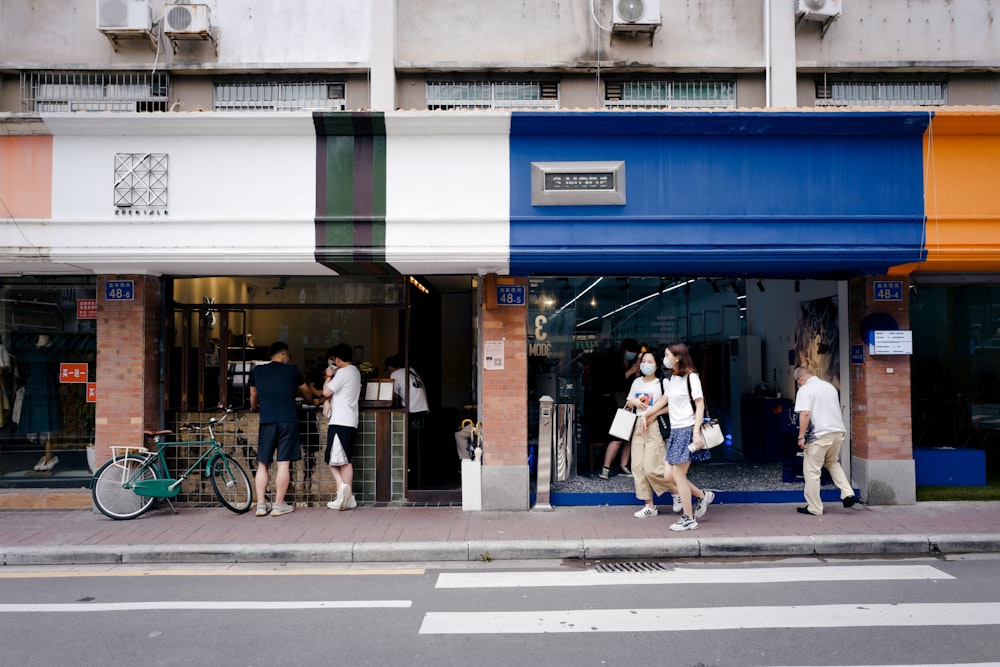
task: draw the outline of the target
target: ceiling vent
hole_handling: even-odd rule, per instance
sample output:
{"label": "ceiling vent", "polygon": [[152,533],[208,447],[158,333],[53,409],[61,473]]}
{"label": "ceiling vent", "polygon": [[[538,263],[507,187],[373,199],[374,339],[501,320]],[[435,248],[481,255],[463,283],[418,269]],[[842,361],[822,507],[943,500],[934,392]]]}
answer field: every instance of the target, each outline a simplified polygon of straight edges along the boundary
{"label": "ceiling vent", "polygon": [[124,30],[149,31],[152,27],[152,17],[150,8],[147,0],[97,0],[97,29],[102,30],[112,30],[119,31]]}
{"label": "ceiling vent", "polygon": [[640,33],[648,33],[650,38],[650,45],[652,46],[654,33],[661,27],[660,0],[614,0],[613,7],[613,15],[611,36],[612,44],[616,35],[636,35]]}
{"label": "ceiling vent", "polygon": [[218,56],[218,31],[211,23],[211,14],[209,6],[204,4],[166,4],[164,8],[164,33],[170,41],[175,55],[177,51],[177,43],[182,40],[207,40],[212,42]]}

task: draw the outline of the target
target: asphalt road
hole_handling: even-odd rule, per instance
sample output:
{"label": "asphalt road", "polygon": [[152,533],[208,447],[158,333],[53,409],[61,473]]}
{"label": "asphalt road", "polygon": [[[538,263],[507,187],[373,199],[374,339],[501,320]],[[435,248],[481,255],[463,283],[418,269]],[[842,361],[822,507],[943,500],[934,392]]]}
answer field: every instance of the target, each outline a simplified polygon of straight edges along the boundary
{"label": "asphalt road", "polygon": [[10,567],[0,570],[0,664],[5,665],[409,665],[849,665],[1000,664],[1000,556],[994,554],[947,558],[722,560],[617,562],[531,562],[365,565],[269,565]]}

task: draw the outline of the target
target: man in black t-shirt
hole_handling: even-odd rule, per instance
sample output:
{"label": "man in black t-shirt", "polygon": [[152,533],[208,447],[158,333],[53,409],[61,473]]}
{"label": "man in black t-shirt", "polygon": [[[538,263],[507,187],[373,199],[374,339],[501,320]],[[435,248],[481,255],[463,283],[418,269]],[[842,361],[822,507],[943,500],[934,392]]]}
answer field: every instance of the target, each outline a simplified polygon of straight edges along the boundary
{"label": "man in black t-shirt", "polygon": [[294,507],[284,501],[290,481],[290,461],[301,460],[301,445],[299,435],[295,398],[297,391],[304,399],[311,400],[312,393],[298,368],[287,364],[290,358],[288,345],[280,340],[269,346],[270,362],[256,365],[251,372],[249,380],[251,410],[260,410],[257,453],[258,463],[255,479],[257,498],[256,516],[268,515],[266,496],[269,479],[269,467],[273,460],[277,460],[274,505],[270,512],[271,516],[279,516],[292,512]]}

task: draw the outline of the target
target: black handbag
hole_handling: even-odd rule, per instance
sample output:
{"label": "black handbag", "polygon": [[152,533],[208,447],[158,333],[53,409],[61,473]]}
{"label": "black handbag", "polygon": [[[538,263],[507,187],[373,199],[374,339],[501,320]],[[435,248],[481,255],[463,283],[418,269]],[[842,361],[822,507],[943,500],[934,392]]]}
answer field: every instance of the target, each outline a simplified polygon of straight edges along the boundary
{"label": "black handbag", "polygon": [[[671,428],[669,418],[669,413],[664,413],[657,416],[657,422],[661,435],[665,442],[669,442],[671,432]],[[661,390],[665,394],[665,389],[663,385],[663,378],[660,378],[661,382]]]}

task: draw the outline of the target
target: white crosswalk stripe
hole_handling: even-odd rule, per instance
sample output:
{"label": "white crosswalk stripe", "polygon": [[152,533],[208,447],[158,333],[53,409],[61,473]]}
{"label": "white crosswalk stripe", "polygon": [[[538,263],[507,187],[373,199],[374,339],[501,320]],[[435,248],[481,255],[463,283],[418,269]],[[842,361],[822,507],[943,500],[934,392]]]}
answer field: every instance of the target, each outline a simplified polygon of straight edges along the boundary
{"label": "white crosswalk stripe", "polygon": [[854,604],[799,606],[774,606],[662,609],[603,609],[503,612],[439,612],[426,614],[419,634],[515,634],[621,632],[626,633],[737,629],[802,628],[1000,625],[1000,603],[929,603],[925,604]]}
{"label": "white crosswalk stripe", "polygon": [[563,572],[551,572],[441,573],[436,582],[436,588],[506,588],[686,584],[746,584],[804,582],[810,581],[829,582],[844,581],[939,580],[954,579],[950,575],[930,565],[872,565],[868,566],[827,566],[711,569],[705,568],[678,568],[667,571],[641,572],[599,572],[594,570]]}

